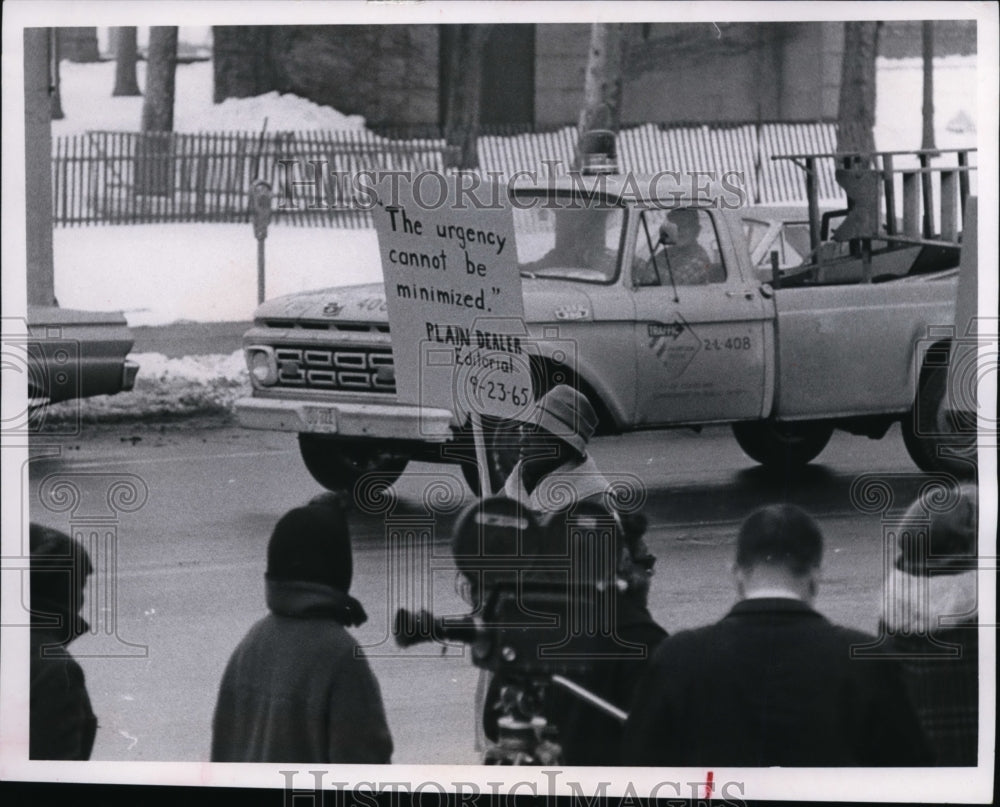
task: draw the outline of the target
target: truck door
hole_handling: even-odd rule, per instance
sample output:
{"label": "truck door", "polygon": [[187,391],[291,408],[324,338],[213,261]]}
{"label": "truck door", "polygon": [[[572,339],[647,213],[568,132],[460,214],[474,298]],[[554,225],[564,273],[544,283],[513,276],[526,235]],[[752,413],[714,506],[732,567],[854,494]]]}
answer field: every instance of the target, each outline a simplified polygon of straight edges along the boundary
{"label": "truck door", "polygon": [[631,257],[636,316],[634,336],[637,356],[637,424],[650,425],[689,422],[724,421],[762,416],[767,380],[765,358],[772,349],[765,305],[756,282],[745,281],[727,222],[714,210],[687,207],[670,209],[646,208],[639,213]]}

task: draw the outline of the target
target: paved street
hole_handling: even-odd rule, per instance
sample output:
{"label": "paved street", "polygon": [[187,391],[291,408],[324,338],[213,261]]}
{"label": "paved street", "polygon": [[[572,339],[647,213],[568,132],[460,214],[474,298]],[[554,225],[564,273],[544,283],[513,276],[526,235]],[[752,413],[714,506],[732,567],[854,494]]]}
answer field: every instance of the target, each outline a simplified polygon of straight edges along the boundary
{"label": "paved street", "polygon": [[[265,611],[263,584],[267,538],[280,515],[320,491],[300,463],[295,436],[202,423],[164,428],[125,425],[90,427],[78,438],[39,438],[29,471],[31,518],[65,530],[99,514],[111,517],[115,551],[104,553],[115,565],[109,579],[91,579],[87,600],[99,635],[82,637],[72,648],[83,665],[100,724],[93,758],[103,760],[207,760],[211,717],[219,678],[233,646]],[[922,479],[906,456],[897,428],[880,442],[837,434],[817,463],[792,479],[773,481],[742,454],[727,429],[707,429],[702,433],[637,434],[595,440],[592,454],[609,476],[633,474],[645,482],[650,547],[659,558],[650,601],[653,614],[670,631],[715,621],[734,601],[728,574],[736,525],[755,505],[785,500],[801,504],[820,518],[827,537],[824,580],[817,607],[836,621],[874,632],[878,608],[882,555],[880,514],[864,514],[851,504],[851,483],[861,472],[885,476],[897,510],[910,502]],[[395,486],[395,503],[373,494],[350,515],[356,557],[353,593],[365,604],[370,621],[356,631],[380,681],[396,746],[393,762],[468,763],[478,761],[472,747],[473,693],[478,673],[459,650],[426,645],[400,651],[388,636],[391,617],[398,605],[424,605],[446,615],[466,610],[456,593],[447,548],[451,522],[471,498],[454,467],[413,464]],[[84,492],[75,506],[59,496],[59,482],[69,479]],[[123,478],[139,498],[107,490]],[[424,506],[425,497],[439,513],[435,518]],[[407,546],[405,556],[387,549]],[[389,543],[387,532],[405,536]]]}

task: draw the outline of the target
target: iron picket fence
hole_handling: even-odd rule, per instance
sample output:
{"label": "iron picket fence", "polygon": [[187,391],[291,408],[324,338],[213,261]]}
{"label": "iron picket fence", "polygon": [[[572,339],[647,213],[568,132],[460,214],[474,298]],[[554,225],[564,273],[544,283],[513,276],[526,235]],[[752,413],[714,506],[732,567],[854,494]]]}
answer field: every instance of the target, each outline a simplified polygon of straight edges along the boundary
{"label": "iron picket fence", "polygon": [[[274,221],[303,226],[369,227],[371,214],[358,206],[364,191],[351,179],[366,171],[448,171],[455,155],[436,127],[402,127],[393,129],[345,131],[175,133],[95,131],[54,139],[52,168],[53,216],[55,225],[125,224],[167,222],[248,222],[250,217],[250,189],[257,177],[270,181],[274,196]],[[780,153],[831,152],[837,143],[835,122],[771,123],[712,125],[698,124],[646,124],[623,128],[618,137],[619,169],[640,174],[666,170],[681,171],[739,172],[749,201],[756,203],[805,203],[804,184],[794,167],[772,162],[771,157]],[[568,170],[573,162],[577,132],[573,125],[540,130],[524,124],[484,128],[476,142],[482,175],[507,178],[520,171]],[[839,198],[831,164],[818,179],[821,198]]]}

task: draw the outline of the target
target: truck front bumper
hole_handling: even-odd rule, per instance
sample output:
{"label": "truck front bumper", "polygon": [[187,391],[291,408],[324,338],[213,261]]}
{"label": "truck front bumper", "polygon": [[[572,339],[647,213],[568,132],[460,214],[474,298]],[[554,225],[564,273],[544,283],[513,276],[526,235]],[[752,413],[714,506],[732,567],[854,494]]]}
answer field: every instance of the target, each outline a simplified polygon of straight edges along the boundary
{"label": "truck front bumper", "polygon": [[402,405],[308,402],[277,399],[243,398],[235,403],[237,417],[241,426],[248,428],[336,435],[353,438],[404,440],[441,443],[451,440],[453,416],[450,410]]}

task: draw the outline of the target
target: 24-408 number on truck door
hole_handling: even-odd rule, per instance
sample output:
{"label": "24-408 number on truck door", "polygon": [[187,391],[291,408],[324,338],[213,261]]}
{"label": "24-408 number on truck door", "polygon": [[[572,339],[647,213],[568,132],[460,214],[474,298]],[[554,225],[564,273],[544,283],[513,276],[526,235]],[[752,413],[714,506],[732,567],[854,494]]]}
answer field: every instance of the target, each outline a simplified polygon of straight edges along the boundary
{"label": "24-408 number on truck door", "polygon": [[741,337],[731,337],[724,340],[724,341],[717,338],[706,339],[702,339],[705,350],[713,350],[717,351],[728,350],[739,351],[750,350],[752,346],[752,340],[748,335]]}

